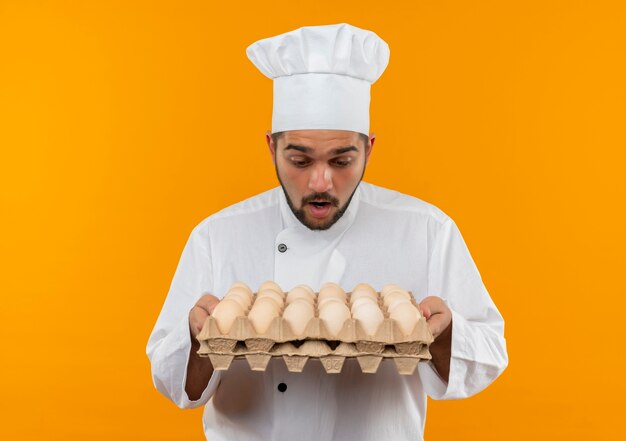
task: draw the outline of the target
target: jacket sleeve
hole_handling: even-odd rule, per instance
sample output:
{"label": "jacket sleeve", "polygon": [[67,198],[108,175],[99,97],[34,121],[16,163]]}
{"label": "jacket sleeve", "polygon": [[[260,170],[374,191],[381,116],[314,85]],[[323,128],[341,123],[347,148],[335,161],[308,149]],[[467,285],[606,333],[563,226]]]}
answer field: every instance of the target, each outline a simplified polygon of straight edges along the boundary
{"label": "jacket sleeve", "polygon": [[208,228],[204,224],[200,224],[192,232],[184,249],[164,304],[148,342],[146,351],[151,364],[152,376],[155,387],[180,408],[191,408],[204,405],[214,393],[219,383],[220,373],[215,371],[200,398],[195,401],[190,401],[185,391],[186,375],[191,345],[188,317],[189,312],[195,303],[203,294],[212,292],[212,269]]}
{"label": "jacket sleeve", "polygon": [[441,226],[437,233],[429,265],[429,295],[441,296],[452,312],[452,341],[450,371],[448,384],[442,380],[431,362],[418,364],[418,368],[426,393],[434,399],[460,399],[476,394],[488,386],[501,374],[508,364],[508,359],[504,334],[504,321],[488,293],[464,241],[457,227],[449,217]]}

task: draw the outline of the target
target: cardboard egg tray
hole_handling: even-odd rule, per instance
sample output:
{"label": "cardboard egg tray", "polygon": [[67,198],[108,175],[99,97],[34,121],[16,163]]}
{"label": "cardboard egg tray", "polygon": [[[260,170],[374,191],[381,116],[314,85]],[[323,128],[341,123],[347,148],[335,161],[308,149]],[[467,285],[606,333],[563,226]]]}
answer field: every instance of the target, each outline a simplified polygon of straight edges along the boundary
{"label": "cardboard egg tray", "polygon": [[341,371],[346,358],[356,358],[363,373],[375,373],[383,359],[393,359],[399,373],[403,375],[411,375],[421,360],[427,360],[431,358],[428,348],[433,339],[425,319],[421,317],[411,333],[407,336],[401,331],[397,323],[384,312],[385,318],[374,335],[368,335],[358,320],[352,318],[345,321],[338,335],[334,336],[326,329],[325,323],[316,316],[308,322],[303,335],[296,335],[286,321],[281,317],[275,317],[265,334],[258,334],[247,317],[238,317],[227,334],[221,334],[214,318],[209,316],[197,338],[200,343],[199,355],[209,357],[215,370],[227,370],[234,358],[245,358],[253,371],[265,371],[271,358],[282,358],[290,372],[301,372],[310,358],[319,359],[327,373],[337,373]]}

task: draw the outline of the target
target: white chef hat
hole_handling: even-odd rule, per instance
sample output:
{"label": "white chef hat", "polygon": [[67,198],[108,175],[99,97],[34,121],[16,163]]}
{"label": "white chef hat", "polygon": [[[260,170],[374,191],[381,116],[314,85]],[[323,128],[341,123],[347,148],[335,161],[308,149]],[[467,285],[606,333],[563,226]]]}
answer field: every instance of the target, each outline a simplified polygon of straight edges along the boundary
{"label": "white chef hat", "polygon": [[348,24],[305,27],[273,37],[257,41],[247,48],[247,55],[254,65],[265,75],[274,81],[274,98],[272,124],[272,133],[303,129],[326,129],[349,130],[365,134],[369,134],[370,85],[380,77],[388,64],[390,51],[388,45],[373,32],[357,28]]}

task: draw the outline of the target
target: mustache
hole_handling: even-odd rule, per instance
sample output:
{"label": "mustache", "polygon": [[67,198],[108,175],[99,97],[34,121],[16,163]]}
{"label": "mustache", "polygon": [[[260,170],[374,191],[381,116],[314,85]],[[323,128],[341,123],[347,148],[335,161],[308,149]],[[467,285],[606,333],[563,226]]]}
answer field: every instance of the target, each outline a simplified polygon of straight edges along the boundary
{"label": "mustache", "polygon": [[316,201],[317,202],[321,201],[328,202],[335,207],[339,207],[339,200],[326,192],[322,193],[314,193],[307,196],[302,199],[302,205],[312,202]]}

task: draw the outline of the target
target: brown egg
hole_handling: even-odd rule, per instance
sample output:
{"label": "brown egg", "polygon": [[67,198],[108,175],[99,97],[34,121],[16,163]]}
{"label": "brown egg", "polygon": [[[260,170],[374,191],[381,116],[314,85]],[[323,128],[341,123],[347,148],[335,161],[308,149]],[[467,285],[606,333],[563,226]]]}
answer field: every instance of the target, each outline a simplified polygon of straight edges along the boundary
{"label": "brown egg", "polygon": [[318,303],[325,298],[330,297],[334,297],[339,298],[345,302],[347,301],[347,296],[344,290],[338,285],[334,283],[327,283],[322,286],[318,295]]}
{"label": "brown egg", "polygon": [[412,303],[408,300],[404,298],[397,298],[390,302],[389,306],[387,308],[387,312],[390,313],[397,307],[400,305],[404,304],[408,305],[412,305]]}
{"label": "brown egg", "polygon": [[311,292],[306,289],[302,286],[299,286],[292,289],[287,295],[285,300],[287,305],[296,299],[302,299],[308,302],[312,305],[315,303],[315,295]]}
{"label": "brown egg", "polygon": [[251,295],[253,294],[253,293],[249,286],[246,284],[242,282],[236,282],[230,287],[229,291],[235,288],[241,288],[245,290]]}
{"label": "brown egg", "polygon": [[346,320],[350,319],[350,312],[347,306],[338,302],[331,302],[324,309],[320,310],[319,317],[324,323],[332,338],[336,338],[343,326]]}
{"label": "brown egg", "polygon": [[250,322],[255,330],[259,334],[265,334],[274,318],[279,317],[279,312],[271,300],[267,301],[258,301],[263,299],[257,299],[248,315]]}
{"label": "brown egg", "polygon": [[246,297],[250,299],[252,299],[253,295],[253,293],[248,289],[242,286],[233,286],[228,290],[227,294],[232,293],[236,293]]}
{"label": "brown egg", "polygon": [[282,303],[279,301],[274,297],[269,296],[265,296],[263,297],[258,297],[256,298],[254,303],[253,304],[253,309],[256,304],[270,303],[277,312],[278,315],[280,315],[280,311],[282,311]]}
{"label": "brown egg", "polygon": [[390,318],[397,322],[400,328],[405,335],[410,335],[420,318],[421,315],[419,311],[415,306],[411,304],[403,303],[394,308],[392,312],[390,312]]}
{"label": "brown egg", "polygon": [[314,316],[314,311],[311,305],[304,299],[295,299],[285,309],[283,315],[283,319],[287,322],[294,333],[298,337],[302,336],[308,323]]}
{"label": "brown egg", "polygon": [[241,306],[244,311],[248,310],[250,305],[250,301],[246,298],[241,296],[241,294],[234,293],[236,294],[228,293],[224,298],[224,300],[232,300],[236,302]]}
{"label": "brown egg", "polygon": [[350,301],[351,305],[355,300],[364,297],[370,298],[378,302],[378,295],[376,291],[370,286],[366,284],[360,284],[355,286],[351,293],[350,297]]}
{"label": "brown egg", "polygon": [[284,296],[279,293],[271,289],[267,289],[260,291],[257,295],[257,299],[265,297],[269,297],[274,299],[279,305],[282,308],[284,304]]}
{"label": "brown egg", "polygon": [[252,294],[248,292],[248,291],[241,287],[230,288],[225,297],[226,298],[230,298],[239,301],[244,309],[247,310],[250,306],[252,302],[253,298]]}
{"label": "brown egg", "polygon": [[298,298],[299,299],[295,299],[290,303],[302,303],[306,305],[308,309],[314,312],[315,310],[315,306],[305,299],[303,297],[302,299]]}
{"label": "brown egg", "polygon": [[302,284],[300,285],[299,285],[295,288],[300,288],[304,289],[310,293],[311,295],[315,296],[315,292],[312,288],[307,285]]}
{"label": "brown egg", "polygon": [[374,335],[384,319],[383,313],[378,306],[370,302],[371,303],[364,303],[359,307],[354,310],[352,315],[356,320],[360,321],[363,328],[368,335]]}
{"label": "brown egg", "polygon": [[327,297],[322,299],[318,301],[318,310],[320,311],[325,308],[325,307],[331,303],[338,303],[342,305],[346,305],[345,301],[338,297],[334,297],[330,296],[332,297]]}
{"label": "brown egg", "polygon": [[360,297],[362,298],[358,298],[351,303],[351,305],[350,309],[352,313],[361,306],[366,304],[368,305],[372,305],[379,309],[379,307],[378,302],[374,300],[370,297]]}
{"label": "brown egg", "polygon": [[389,292],[383,297],[383,304],[388,307],[390,303],[399,298],[403,298],[410,301],[411,297],[409,293],[403,290],[397,290]]}
{"label": "brown egg", "polygon": [[387,293],[398,290],[403,291],[404,289],[398,285],[394,284],[388,284],[384,286],[383,286],[381,290],[381,293],[383,297],[385,297]]}
{"label": "brown egg", "polygon": [[376,290],[370,285],[366,283],[360,283],[355,286],[352,291],[361,290],[365,290],[370,291],[375,294],[376,294]]}
{"label": "brown egg", "polygon": [[280,294],[284,297],[284,293],[280,286],[274,282],[272,281],[267,281],[263,283],[262,283],[258,290],[260,292],[269,289],[273,290]]}
{"label": "brown egg", "polygon": [[244,310],[237,301],[230,299],[222,299],[215,308],[211,316],[216,320],[219,331],[223,334],[227,334],[230,330],[237,317],[245,315]]}

